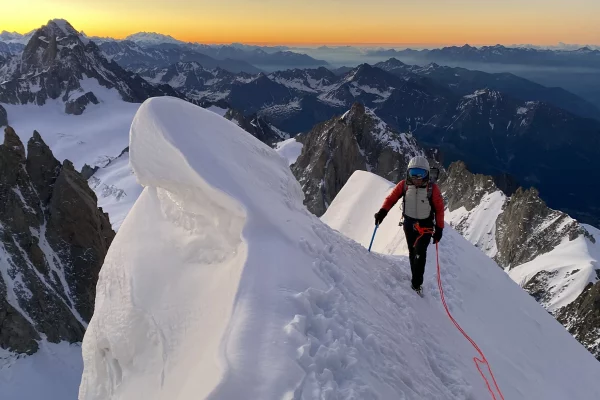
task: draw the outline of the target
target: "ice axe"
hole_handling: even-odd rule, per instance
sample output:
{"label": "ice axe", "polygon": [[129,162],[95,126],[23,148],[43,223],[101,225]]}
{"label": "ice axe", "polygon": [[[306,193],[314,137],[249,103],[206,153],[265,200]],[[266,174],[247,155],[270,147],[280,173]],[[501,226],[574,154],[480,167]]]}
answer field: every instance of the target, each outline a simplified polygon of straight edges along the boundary
{"label": "ice axe", "polygon": [[379,225],[377,224],[376,223],[375,227],[372,237],[369,247],[368,251],[369,251],[370,253],[371,249],[374,239],[375,235]]}

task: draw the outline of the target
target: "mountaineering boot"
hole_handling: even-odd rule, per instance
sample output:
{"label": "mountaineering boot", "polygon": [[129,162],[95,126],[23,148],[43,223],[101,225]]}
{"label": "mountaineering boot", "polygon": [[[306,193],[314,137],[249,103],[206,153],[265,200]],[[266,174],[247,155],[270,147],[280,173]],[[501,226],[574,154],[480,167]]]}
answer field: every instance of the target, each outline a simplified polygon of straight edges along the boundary
{"label": "mountaineering boot", "polygon": [[422,287],[421,286],[415,287],[415,286],[411,284],[411,288],[420,296],[423,297]]}

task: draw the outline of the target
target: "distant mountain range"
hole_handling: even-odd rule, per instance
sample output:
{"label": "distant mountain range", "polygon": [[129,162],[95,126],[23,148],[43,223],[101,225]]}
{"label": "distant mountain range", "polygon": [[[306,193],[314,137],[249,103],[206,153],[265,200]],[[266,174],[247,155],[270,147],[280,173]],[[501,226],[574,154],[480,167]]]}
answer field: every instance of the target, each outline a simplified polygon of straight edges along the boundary
{"label": "distant mountain range", "polygon": [[[600,147],[600,113],[594,105],[564,90],[544,87],[510,74],[491,74],[430,64],[424,67],[409,66],[394,58],[375,65],[363,64],[349,70],[333,72],[323,67],[312,69],[290,69],[268,73],[230,72],[218,65],[211,67],[202,65],[215,58],[196,52],[201,61],[169,63],[174,59],[193,50],[176,43],[156,43],[155,35],[140,35],[133,37],[146,47],[132,41],[105,41],[98,46],[63,20],[55,20],[33,34],[24,51],[18,55],[10,55],[0,66],[0,102],[14,104],[31,102],[42,105],[48,98],[64,100],[66,112],[77,114],[96,101],[93,91],[86,86],[86,78],[96,78],[101,85],[118,90],[124,100],[137,102],[151,96],[170,95],[186,98],[198,103],[219,102],[238,113],[236,120],[259,121],[275,133],[259,130],[268,137],[285,137],[308,131],[316,125],[348,110],[355,103],[361,103],[397,132],[410,132],[424,146],[440,149],[443,162],[447,165],[456,160],[464,160],[475,172],[496,175],[512,175],[523,185],[535,185],[549,206],[565,211],[584,222],[596,224],[600,221],[600,210],[593,200],[598,189],[588,183],[588,175],[574,171],[593,171]],[[135,72],[127,71],[105,57],[127,64],[136,63],[128,56],[135,53],[151,65],[161,58],[166,67],[136,67]],[[245,49],[221,47],[221,58],[243,50],[267,57],[284,54],[278,50]],[[556,182],[570,182],[568,189],[556,190]],[[556,162],[569,159],[569,166]]]}
{"label": "distant mountain range", "polygon": [[[291,135],[308,131],[315,125],[347,110],[356,102],[362,103],[392,128],[400,132],[411,132],[423,146],[440,149],[445,166],[456,160],[465,160],[474,171],[494,175],[512,175],[523,185],[535,185],[550,206],[568,212],[582,221],[597,225],[600,221],[600,211],[594,201],[597,189],[587,184],[587,174],[573,174],[574,169],[582,171],[593,170],[600,146],[600,120],[585,117],[600,115],[595,107],[584,100],[563,90],[546,88],[510,74],[488,74],[433,65],[424,68],[405,65],[392,59],[375,67],[365,63],[339,76],[325,68],[313,69],[297,69],[257,75],[233,74],[220,70],[206,71],[200,65],[182,63],[160,71],[140,71],[141,75],[155,83],[172,85],[187,96],[198,100],[221,101],[246,115],[257,114],[278,129]],[[555,190],[556,182],[573,182],[566,190]],[[556,161],[569,159],[570,167]]]}
{"label": "distant mountain range", "polygon": [[34,34],[35,30],[33,30],[25,34],[21,34],[16,32],[8,32],[4,30],[0,33],[0,41],[9,44],[20,44],[24,46]]}
{"label": "distant mountain range", "polygon": [[547,87],[509,73],[497,73],[493,74],[456,67],[441,66],[434,63],[424,66],[407,65],[393,58],[387,61],[375,64],[375,66],[402,77],[410,76],[410,74],[415,74],[432,80],[447,87],[455,93],[462,96],[470,94],[482,88],[486,88],[509,94],[518,99],[527,101],[534,99],[552,104],[578,115],[591,118],[600,119],[600,109],[588,101],[568,91],[558,87]]}
{"label": "distant mountain range", "polygon": [[182,42],[169,36],[153,33],[139,33],[129,36],[124,40],[101,39],[100,47],[109,59],[113,59],[125,68],[153,67],[158,68],[167,66],[176,62],[198,61],[206,68],[212,68],[219,67],[234,73],[241,72],[258,73],[262,67],[268,69],[279,68],[327,66],[328,62],[315,59],[307,55],[289,51],[282,47],[267,47],[236,45],[210,45]]}
{"label": "distant mountain range", "polygon": [[426,63],[431,62],[441,63],[448,62],[470,62],[550,66],[561,67],[570,66],[600,68],[600,50],[591,48],[586,46],[575,50],[560,50],[540,49],[524,47],[507,47],[500,45],[476,47],[467,44],[460,47],[454,46],[428,50],[420,50],[408,49],[404,50],[386,49],[369,50],[366,55],[404,58],[405,57],[415,60],[419,60]]}
{"label": "distant mountain range", "polygon": [[221,68],[234,73],[242,72],[253,73],[257,73],[261,71],[249,63],[243,60],[227,58],[221,59],[217,59],[188,47],[170,44],[159,44],[154,46],[144,47],[133,41],[125,40],[123,41],[106,41],[100,44],[99,47],[106,58],[116,62],[122,67],[132,70],[136,70],[140,68],[164,68],[178,62],[196,62],[208,69]]}

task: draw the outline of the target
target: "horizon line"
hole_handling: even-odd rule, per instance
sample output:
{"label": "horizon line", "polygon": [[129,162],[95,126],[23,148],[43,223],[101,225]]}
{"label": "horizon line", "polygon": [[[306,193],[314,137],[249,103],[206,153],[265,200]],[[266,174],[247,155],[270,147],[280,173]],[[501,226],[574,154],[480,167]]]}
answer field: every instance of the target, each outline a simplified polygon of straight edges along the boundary
{"label": "horizon line", "polygon": [[[562,41],[551,43],[513,43],[491,42],[429,42],[355,42],[284,42],[262,41],[243,41],[239,40],[227,41],[207,41],[178,39],[170,34],[153,31],[138,31],[126,35],[106,36],[93,35],[89,36],[84,30],[79,30],[75,29],[77,32],[86,34],[89,38],[95,37],[101,39],[126,40],[127,37],[141,33],[153,34],[165,36],[184,43],[214,45],[226,45],[237,44],[255,46],[286,46],[290,47],[297,46],[334,46],[357,47],[361,46],[368,47],[382,46],[395,47],[407,47],[411,46],[416,47],[461,47],[466,45],[475,47],[486,46],[523,47],[525,46],[546,47],[577,46],[580,48],[588,46],[600,46],[600,43],[570,43]],[[11,32],[4,30],[0,32],[15,33],[21,35],[25,35],[34,32],[47,24],[47,23],[23,33],[16,31]],[[48,19],[49,22],[60,18]]]}

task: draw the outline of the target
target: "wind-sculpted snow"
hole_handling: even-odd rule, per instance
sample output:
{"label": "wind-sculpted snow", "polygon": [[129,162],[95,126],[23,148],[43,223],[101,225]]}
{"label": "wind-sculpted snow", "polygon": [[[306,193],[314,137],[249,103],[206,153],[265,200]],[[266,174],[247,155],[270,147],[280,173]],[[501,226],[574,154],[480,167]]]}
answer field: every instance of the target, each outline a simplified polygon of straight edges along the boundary
{"label": "wind-sculpted snow", "polygon": [[[97,288],[96,309],[83,342],[84,371],[79,399],[440,399],[484,399],[490,396],[472,361],[473,350],[446,317],[435,292],[430,259],[424,300],[410,291],[408,259],[402,255],[392,256],[367,252],[363,239],[371,235],[374,207],[392,187],[390,183],[369,173],[355,173],[364,185],[341,191],[323,219],[335,228],[349,227],[350,240],[305,210],[302,192],[283,157],[231,122],[211,112],[177,99],[164,97],[146,100],[134,118],[130,138],[130,163],[144,190],[123,222],[102,268]],[[594,358],[490,260],[449,227],[442,248],[446,295],[452,310],[484,350],[507,399],[599,398],[596,382],[600,367]],[[393,210],[374,248],[381,252],[402,243]]]}

